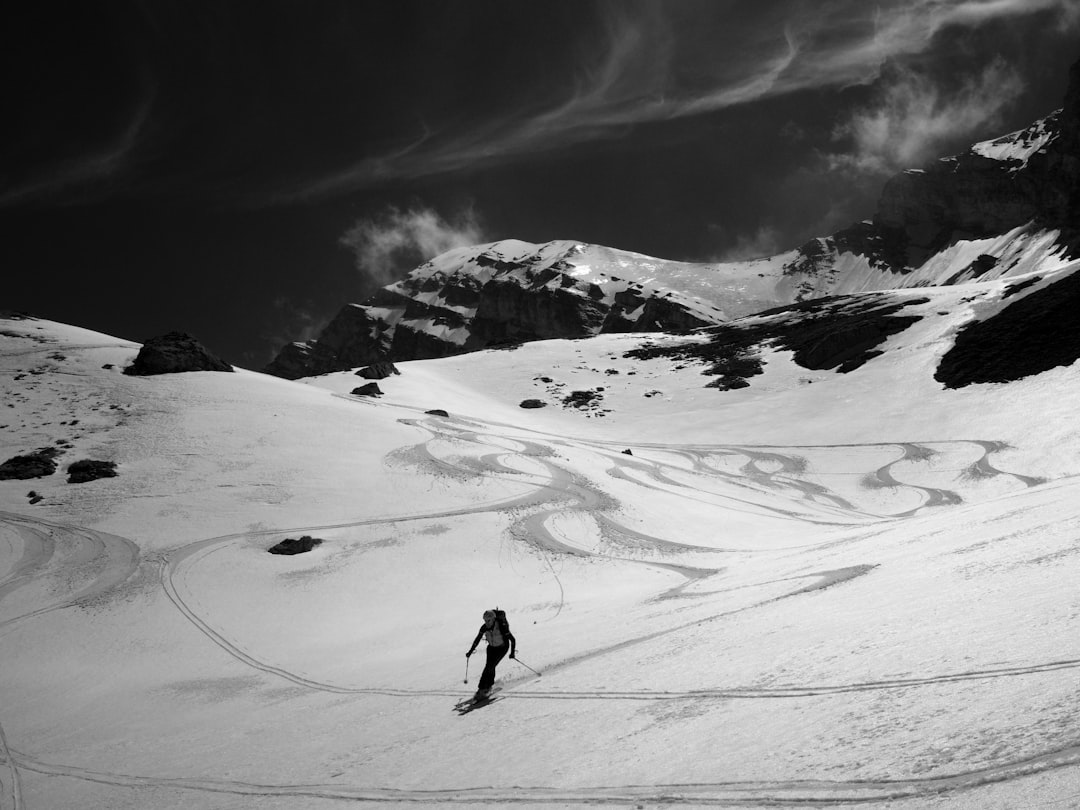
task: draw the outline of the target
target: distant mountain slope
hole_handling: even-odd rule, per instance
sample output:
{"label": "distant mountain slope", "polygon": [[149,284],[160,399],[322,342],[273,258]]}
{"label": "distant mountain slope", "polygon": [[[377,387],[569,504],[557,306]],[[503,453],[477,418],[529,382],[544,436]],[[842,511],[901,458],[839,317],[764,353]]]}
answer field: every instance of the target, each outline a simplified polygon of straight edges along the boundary
{"label": "distant mountain slope", "polygon": [[736,263],[685,263],[566,240],[537,245],[511,240],[450,251],[415,269],[405,280],[387,286],[363,303],[345,306],[316,340],[287,345],[265,371],[294,379],[384,360],[397,361],[441,357],[509,343],[616,332],[676,331],[715,325],[764,310],[827,296],[917,287],[944,286],[1054,272],[1067,265],[1080,246],[1080,80],[1080,63],[1073,67],[1064,107],[1024,129],[972,145],[966,152],[894,176],[885,184],[875,217],[771,258]]}
{"label": "distant mountain slope", "polygon": [[624,251],[567,241],[555,241],[540,245],[512,240],[452,250],[418,267],[403,280],[385,287],[362,303],[345,306],[315,341],[288,345],[266,371],[292,379],[384,360],[402,360],[440,357],[488,347],[551,338],[588,336],[603,333],[683,330],[718,324],[728,319],[782,303],[772,288],[780,269],[775,262],[762,264],[759,276],[756,265],[717,266],[666,261]]}

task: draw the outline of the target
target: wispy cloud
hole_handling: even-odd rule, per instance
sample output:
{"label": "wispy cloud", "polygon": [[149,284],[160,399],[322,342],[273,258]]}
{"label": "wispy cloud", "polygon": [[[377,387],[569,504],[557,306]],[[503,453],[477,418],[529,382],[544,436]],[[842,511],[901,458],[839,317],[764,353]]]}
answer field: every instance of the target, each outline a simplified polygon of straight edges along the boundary
{"label": "wispy cloud", "polygon": [[894,79],[885,85],[875,105],[858,110],[833,133],[837,140],[850,140],[853,148],[849,154],[831,156],[834,167],[847,167],[870,173],[891,173],[901,168],[918,166],[939,153],[943,145],[995,124],[1003,112],[1023,91],[1023,82],[1013,70],[999,60],[991,63],[978,75],[967,80],[958,89],[946,90],[928,77],[910,70],[898,70]]}
{"label": "wispy cloud", "polygon": [[381,286],[401,278],[405,273],[433,257],[454,248],[485,242],[476,212],[469,208],[448,221],[437,212],[428,208],[415,208],[404,211],[391,207],[378,216],[357,221],[340,237],[340,243],[353,252],[357,269],[370,280]]}
{"label": "wispy cloud", "polygon": [[[792,0],[760,10],[757,18],[737,25],[725,15],[725,5],[705,3],[681,7],[694,12],[679,14],[662,3],[625,1],[605,3],[602,30],[580,52],[578,80],[564,89],[563,100],[540,112],[504,109],[490,115],[471,119],[468,127],[433,128],[396,147],[281,192],[269,203],[330,196],[390,179],[420,177],[499,163],[531,154],[615,135],[632,125],[702,114],[801,90],[869,84],[880,78],[883,66],[898,59],[927,52],[941,32],[954,27],[976,28],[990,22],[1039,14],[1051,14],[1061,28],[1079,24],[1078,0],[902,0],[867,3],[862,0],[823,0],[812,4]],[[919,106],[915,94],[927,98],[926,89],[915,88],[909,102],[897,96],[892,103]],[[928,110],[924,112],[934,123],[943,123]]]}
{"label": "wispy cloud", "polygon": [[17,182],[0,191],[0,207],[55,200],[58,196],[70,203],[93,198],[94,190],[115,180],[128,167],[130,156],[139,143],[150,118],[156,94],[153,84],[144,75],[142,96],[132,108],[113,137],[103,144],[89,148],[81,154],[54,162],[23,182]]}

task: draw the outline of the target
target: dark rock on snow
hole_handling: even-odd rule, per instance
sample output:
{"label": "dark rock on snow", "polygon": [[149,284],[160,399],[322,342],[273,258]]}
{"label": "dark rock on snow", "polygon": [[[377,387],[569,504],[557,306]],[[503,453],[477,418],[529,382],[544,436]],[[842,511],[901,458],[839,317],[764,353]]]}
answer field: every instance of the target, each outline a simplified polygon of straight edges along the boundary
{"label": "dark rock on snow", "polygon": [[180,332],[172,332],[162,336],[151,338],[142,346],[133,364],[124,370],[125,374],[133,376],[147,376],[170,373],[178,373],[196,371],[209,371],[232,372],[232,367],[208,351],[191,335]]}
{"label": "dark rock on snow", "polygon": [[400,375],[400,372],[392,362],[379,362],[363,368],[356,372],[356,375],[366,379],[376,380],[383,379],[392,375]]}
{"label": "dark rock on snow", "polygon": [[55,448],[46,447],[28,454],[13,457],[0,464],[0,480],[22,480],[45,477],[54,473],[57,469],[57,465],[54,459],[62,452]]}
{"label": "dark rock on snow", "polygon": [[[960,330],[951,349],[942,357],[934,377],[947,388],[958,388],[977,383],[999,383],[1013,381],[1061,366],[1071,366],[1080,356],[1080,323],[1076,316],[1080,303],[1080,273],[1075,273],[1061,280],[1017,298],[1004,309],[989,319],[973,321]],[[1021,282],[1008,289],[1012,296],[1028,286]]]}
{"label": "dark rock on snow", "polygon": [[519,407],[527,409],[534,409],[546,407],[547,403],[538,399],[525,399],[519,405]]}
{"label": "dark rock on snow", "polygon": [[381,396],[383,393],[377,383],[373,382],[356,388],[351,391],[351,394],[355,396]]}
{"label": "dark rock on snow", "polygon": [[114,462],[84,459],[77,461],[68,466],[68,483],[83,483],[103,478],[117,476],[116,466]]}
{"label": "dark rock on snow", "polygon": [[819,370],[833,369],[840,373],[853,371],[881,353],[876,347],[892,335],[901,332],[919,320],[918,316],[897,315],[899,311],[910,306],[927,303],[928,299],[897,298],[887,293],[878,293],[811,300],[704,331],[713,337],[707,342],[643,347],[627,353],[626,357],[640,359],[663,357],[679,360],[696,360],[707,364],[702,374],[720,377],[706,386],[723,390],[731,390],[748,386],[747,378],[764,373],[756,350],[765,342],[794,352],[794,361],[805,368]]}
{"label": "dark rock on snow", "polygon": [[272,554],[285,555],[292,555],[309,552],[316,546],[321,545],[324,540],[305,535],[297,539],[287,538],[269,549],[268,552]]}
{"label": "dark rock on snow", "polygon": [[447,411],[442,409],[434,409],[425,411],[425,415],[430,415],[442,417],[448,417],[449,415]]}

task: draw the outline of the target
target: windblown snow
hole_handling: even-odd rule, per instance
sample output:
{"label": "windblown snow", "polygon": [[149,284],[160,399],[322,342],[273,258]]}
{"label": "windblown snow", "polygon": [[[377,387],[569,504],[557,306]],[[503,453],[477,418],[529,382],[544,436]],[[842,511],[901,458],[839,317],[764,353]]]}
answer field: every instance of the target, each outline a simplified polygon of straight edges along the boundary
{"label": "windblown snow", "polygon": [[[764,372],[736,391],[710,388],[700,359],[630,350],[706,343],[709,337],[648,334],[545,341],[443,359],[401,363],[378,399],[353,396],[350,371],[292,382],[250,372],[125,377],[138,345],[70,326],[32,319],[0,320],[0,367],[5,389],[0,438],[4,459],[51,447],[59,469],[43,478],[0,480],[0,802],[3,808],[320,808],[375,806],[820,806],[995,808],[1065,806],[1080,793],[1080,747],[1077,736],[1080,617],[1080,443],[1074,413],[1080,382],[1074,364],[1002,384],[945,389],[933,376],[960,326],[999,310],[1015,277],[900,292],[914,321],[851,373],[808,369],[777,345],[761,347]],[[500,663],[501,700],[460,717],[451,708],[474,688],[480,667],[463,656],[487,607],[507,609],[521,660]],[[69,485],[65,467],[82,458],[116,462],[117,477]],[[1077,263],[1043,257],[1042,275],[1010,301],[1077,270]],[[324,541],[306,555],[270,555],[271,545],[306,534]],[[653,259],[622,255],[624,280],[652,284]],[[582,278],[595,271],[591,247],[572,257]]]}

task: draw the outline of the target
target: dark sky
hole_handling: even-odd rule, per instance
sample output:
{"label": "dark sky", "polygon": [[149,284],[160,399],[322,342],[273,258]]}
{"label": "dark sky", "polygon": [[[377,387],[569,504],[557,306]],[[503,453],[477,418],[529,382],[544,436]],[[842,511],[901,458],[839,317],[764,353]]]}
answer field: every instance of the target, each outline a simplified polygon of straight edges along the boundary
{"label": "dark sky", "polygon": [[880,187],[890,174],[1023,126],[1061,106],[1069,66],[1080,57],[1080,0],[611,0],[249,0],[38,2],[5,14],[0,52],[5,124],[0,130],[0,258],[4,279],[0,306],[140,340],[175,329],[189,331],[230,362],[258,369],[286,341],[310,337],[337,309],[448,247],[513,237],[535,242],[572,238],[672,259],[717,260],[769,255],[872,215]]}

